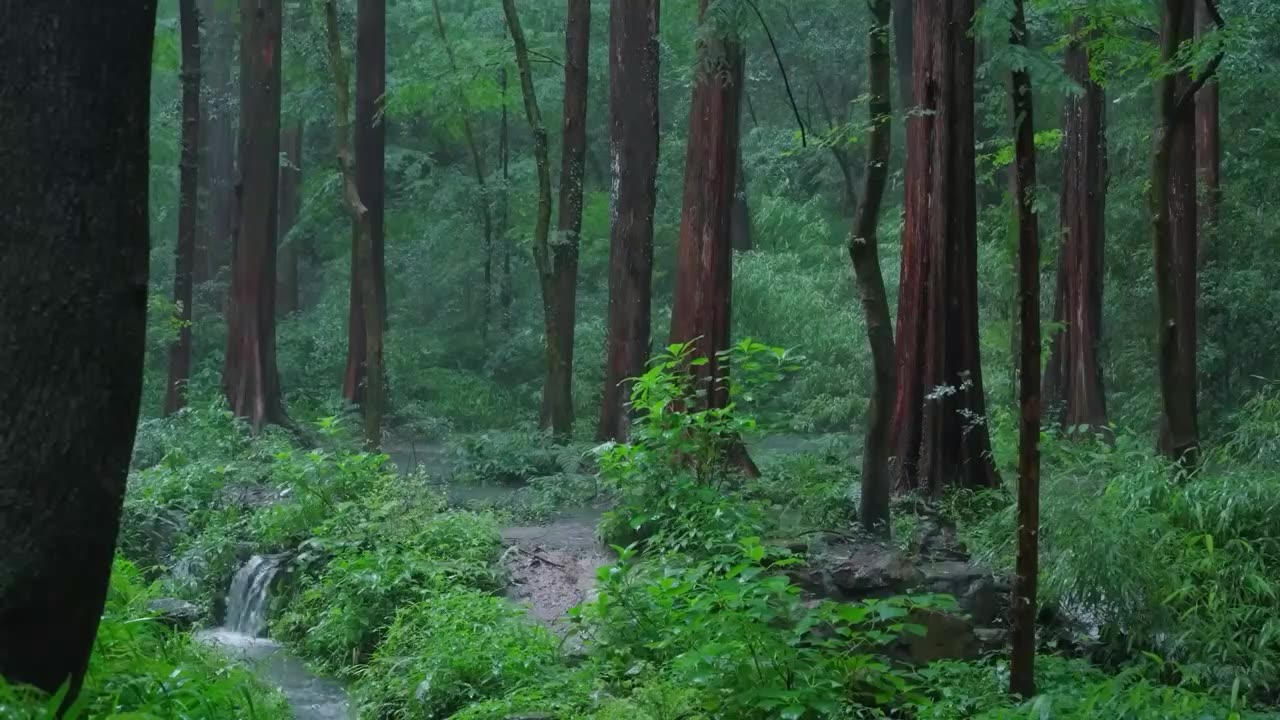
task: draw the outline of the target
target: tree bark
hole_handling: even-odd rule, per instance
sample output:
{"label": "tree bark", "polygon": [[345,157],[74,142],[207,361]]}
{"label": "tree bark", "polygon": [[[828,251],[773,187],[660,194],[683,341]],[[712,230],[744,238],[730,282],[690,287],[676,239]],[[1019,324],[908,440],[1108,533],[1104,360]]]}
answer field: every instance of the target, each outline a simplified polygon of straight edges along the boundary
{"label": "tree bark", "polygon": [[[1188,70],[1171,72],[1159,79],[1156,90],[1157,115],[1150,195],[1150,211],[1153,230],[1158,326],[1158,364],[1162,404],[1159,451],[1190,471],[1199,461],[1199,435],[1197,415],[1196,322],[1197,269],[1198,265],[1194,87]],[[1160,39],[1161,61],[1167,66],[1171,66],[1181,44],[1192,37],[1194,24],[1193,0],[1163,0]]]}
{"label": "tree bark", "polygon": [[280,316],[286,316],[300,310],[299,286],[300,238],[289,237],[301,214],[302,200],[304,122],[300,118],[282,132],[282,162],[279,179],[280,210],[279,246],[280,258],[278,297],[278,312]]}
{"label": "tree bark", "polygon": [[[479,192],[477,199],[477,207],[481,218],[483,231],[483,260],[482,267],[484,282],[481,329],[482,340],[487,341],[491,296],[491,263],[494,235],[493,222],[490,204],[490,194],[487,181],[488,172],[477,140],[470,108],[466,97],[460,95],[458,99],[462,114],[464,139],[471,158]],[[438,34],[444,46],[452,71],[456,76],[459,70],[452,47],[448,39],[439,0],[433,0],[433,10]],[[505,68],[501,75],[505,97]],[[504,102],[504,127],[505,123],[505,106]]]}
{"label": "tree bark", "polygon": [[68,684],[64,710],[79,692],[104,606],[138,415],[144,359],[148,269],[149,104],[156,2],[92,3],[51,0],[40,3],[0,3],[0,97],[4,108],[0,136],[7,169],[0,178],[0,346],[0,538],[0,678],[54,692]]}
{"label": "tree bark", "polygon": [[228,342],[222,379],[231,411],[248,420],[256,431],[269,423],[283,424],[287,422],[282,405],[276,360],[275,314],[277,217],[280,132],[282,0],[241,0],[241,87],[240,178],[237,188],[238,217],[232,264],[232,279],[227,311]]}
{"label": "tree bark", "polygon": [[915,5],[913,104],[923,111],[910,114],[907,123],[906,201],[896,349],[898,384],[894,405],[894,447],[898,465],[896,491],[917,491],[938,498],[947,487],[986,488],[999,484],[990,453],[978,337],[976,206],[974,139],[974,42],[969,30],[974,12],[974,0],[926,0]]}
{"label": "tree bark", "polygon": [[203,55],[201,64],[204,86],[202,97],[200,178],[201,210],[193,270],[193,282],[197,287],[217,278],[230,262],[236,210],[235,196],[236,148],[235,138],[236,110],[232,64],[234,58],[236,7],[226,0],[200,0],[201,16],[204,21]]}
{"label": "tree bark", "polygon": [[870,132],[866,158],[862,196],[849,249],[864,315],[873,368],[873,390],[867,410],[861,486],[860,521],[867,532],[883,536],[889,535],[891,482],[889,463],[893,401],[897,385],[892,320],[879,259],[877,231],[888,174],[891,148],[891,117],[889,36],[891,0],[875,0],[871,5],[873,22],[868,34],[868,72]]}
{"label": "tree bark", "polygon": [[373,449],[380,447],[382,421],[384,409],[383,331],[382,314],[377,293],[377,251],[374,239],[373,214],[362,200],[357,166],[351,143],[350,98],[348,74],[342,54],[336,0],[325,0],[328,59],[334,87],[335,109],[335,139],[336,157],[343,181],[344,200],[356,232],[353,253],[355,261],[352,272],[359,275],[361,318],[365,330],[366,374],[363,409],[366,448]]}
{"label": "tree bark", "polygon": [[[1067,96],[1064,107],[1062,156],[1063,172],[1060,206],[1061,235],[1058,265],[1058,284],[1054,305],[1054,321],[1062,326],[1054,335],[1044,379],[1044,401],[1061,425],[1067,429],[1086,426],[1098,432],[1107,429],[1106,403],[1100,353],[1102,336],[1106,198],[1108,179],[1105,121],[1106,101],[1104,89],[1090,78],[1090,55],[1079,36],[1066,48],[1065,73],[1082,88],[1082,94]],[[1084,30],[1083,22],[1077,22],[1076,33]]]}
{"label": "tree bark", "polygon": [[181,142],[178,235],[175,251],[174,302],[178,309],[180,324],[177,337],[171,347],[164,410],[167,416],[186,406],[186,391],[190,376],[192,347],[193,279],[196,240],[198,235],[198,168],[200,140],[200,17],[195,0],[179,0],[180,22],[182,109],[182,138]]}
{"label": "tree bark", "polygon": [[[685,169],[683,204],[678,245],[670,343],[693,342],[693,358],[707,358],[707,363],[689,369],[707,391],[703,399],[707,407],[722,407],[728,402],[727,368],[721,368],[717,353],[730,346],[732,263],[731,224],[739,134],[739,103],[742,78],[742,55],[735,39],[713,32],[704,34],[698,41],[699,70],[694,81]],[[705,24],[709,0],[700,0],[700,18]]]}
{"label": "tree bark", "polygon": [[630,396],[630,380],[643,374],[649,354],[651,338],[651,298],[654,219],[659,146],[660,0],[612,0],[610,23],[611,226],[608,327],[604,390],[597,439],[625,441],[629,436],[630,416],[626,406]]}
{"label": "tree bark", "polygon": [[[534,155],[537,169],[538,197],[533,244],[533,254],[541,289],[544,315],[546,360],[544,390],[555,372],[556,347],[555,304],[557,294],[555,284],[554,261],[549,241],[551,206],[551,187],[547,133],[537,102],[527,44],[513,0],[503,0],[504,11],[515,51],[526,115],[534,140]],[[542,424],[547,427],[546,402],[544,398]],[[559,434],[560,428],[553,428]]]}
{"label": "tree bark", "polygon": [[[1228,253],[1222,251],[1218,232],[1220,212],[1223,198],[1221,184],[1221,163],[1222,153],[1220,123],[1219,81],[1216,77],[1206,82],[1196,95],[1196,153],[1198,178],[1200,187],[1198,212],[1200,224],[1199,263],[1202,272],[1212,262],[1219,277],[1223,277]],[[1214,300],[1206,308],[1206,330],[1218,336],[1222,354],[1220,364],[1207,374],[1207,381],[1223,400],[1230,398],[1234,335],[1231,328],[1230,317],[1220,301]],[[1216,29],[1217,25],[1208,1],[1195,2],[1195,31],[1197,40],[1202,40]]]}
{"label": "tree bark", "polygon": [[[367,260],[361,257],[362,228],[353,215],[351,266],[349,295],[347,364],[343,384],[343,398],[365,410],[369,380],[369,337],[375,334],[380,347],[382,330],[386,323],[385,258],[383,237],[385,185],[385,124],[378,115],[378,107],[385,90],[385,0],[359,0],[357,7],[355,134],[354,145],[355,181],[368,218],[372,254]],[[370,328],[363,303],[366,297],[373,297],[380,317],[377,328]],[[371,263],[372,275],[361,269],[364,262]],[[364,287],[365,282],[373,282],[370,294]],[[378,383],[385,384],[385,378],[378,378]]]}
{"label": "tree bark", "polygon": [[[1010,691],[1028,699],[1035,695],[1035,629],[1037,600],[1040,460],[1039,443],[1041,422],[1040,373],[1040,252],[1039,229],[1034,196],[1037,180],[1032,83],[1029,70],[1025,66],[1012,72],[1011,88],[1015,135],[1014,199],[1018,215],[1019,261],[1020,367],[1019,479],[1017,495],[1018,537],[1016,568],[1010,614],[1011,641],[1010,674]],[[1029,43],[1023,0],[1014,0],[1010,44],[1026,48]]]}
{"label": "tree bark", "polygon": [[557,237],[551,248],[551,297],[544,297],[544,311],[546,319],[546,376],[542,394],[541,425],[552,430],[554,436],[562,440],[571,437],[574,417],[572,386],[579,238],[582,221],[583,197],[583,179],[585,167],[590,25],[590,0],[567,0],[565,63],[565,85],[563,107],[562,159]]}

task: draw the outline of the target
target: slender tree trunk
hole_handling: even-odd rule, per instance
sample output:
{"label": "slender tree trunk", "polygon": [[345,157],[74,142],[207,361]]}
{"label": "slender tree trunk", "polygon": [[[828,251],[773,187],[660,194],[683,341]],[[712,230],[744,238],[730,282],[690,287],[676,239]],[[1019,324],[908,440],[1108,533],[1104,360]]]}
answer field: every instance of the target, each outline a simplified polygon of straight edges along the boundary
{"label": "slender tree trunk", "polygon": [[[727,368],[721,368],[716,354],[730,345],[732,263],[731,220],[737,162],[740,86],[742,82],[742,56],[735,39],[712,32],[701,36],[698,46],[699,66],[691,103],[682,210],[675,279],[675,292],[670,339],[672,343],[694,342],[694,357],[707,359],[707,363],[690,369],[707,389],[705,400],[708,407],[722,407],[728,402],[728,387],[724,381]],[[705,24],[709,0],[700,0],[700,18]]]}
{"label": "slender tree trunk", "polygon": [[509,161],[510,155],[510,140],[507,99],[508,79],[506,67],[499,69],[499,79],[502,101],[499,136],[499,160],[502,176],[502,183],[498,201],[498,242],[501,246],[502,258],[502,273],[499,289],[499,305],[501,309],[503,331],[508,334],[511,330],[513,291],[511,265],[511,242],[508,236],[509,216],[508,210],[510,185]]}
{"label": "slender tree trunk", "polygon": [[205,30],[203,44],[202,73],[204,85],[202,96],[200,180],[202,206],[193,267],[193,283],[198,286],[215,279],[230,262],[235,215],[236,155],[235,132],[237,108],[232,70],[236,38],[235,31],[237,5],[227,0],[200,0],[200,8]]}
{"label": "slender tree trunk", "polygon": [[546,321],[546,373],[542,397],[541,424],[561,440],[571,437],[574,414],[572,395],[572,381],[579,237],[582,221],[583,179],[585,167],[590,21],[590,0],[567,0],[564,97],[560,194],[557,236],[551,247],[550,296],[544,296],[544,310]]}
{"label": "slender tree trunk", "polygon": [[[342,53],[336,5],[336,0],[325,0],[328,59],[333,81],[335,102],[336,158],[343,178],[344,200],[356,231],[356,241],[353,245],[356,262],[352,272],[360,276],[361,303],[363,322],[366,332],[366,355],[367,371],[363,407],[364,413],[366,446],[373,450],[380,446],[384,399],[382,336],[382,314],[376,289],[378,284],[376,244],[374,240],[373,213],[362,200],[360,180],[351,142],[350,97],[348,74]],[[382,0],[375,0],[377,6],[364,9],[381,14]],[[368,29],[364,19],[358,22],[362,29]],[[380,43],[373,42],[375,47],[386,47]],[[374,21],[375,30],[382,23]],[[374,159],[380,166],[381,156]],[[375,185],[373,190],[380,190],[380,185]]]}
{"label": "slender tree trunk", "polygon": [[[504,12],[515,49],[526,115],[534,140],[534,154],[537,170],[538,198],[533,245],[533,255],[541,287],[546,335],[546,383],[550,382],[555,371],[556,353],[555,301],[556,295],[554,261],[549,241],[551,206],[551,187],[547,133],[537,102],[527,44],[513,0],[503,0]],[[547,425],[546,403],[544,399],[542,425]],[[560,428],[552,428],[559,434]]]}
{"label": "slender tree trunk", "polygon": [[241,0],[241,87],[240,178],[237,191],[239,209],[233,257],[231,290],[227,311],[228,336],[223,381],[230,409],[237,415],[248,419],[255,431],[268,423],[285,424],[276,361],[275,317],[277,219],[281,85],[281,0]]}
{"label": "slender tree trunk", "polygon": [[[481,331],[482,337],[487,339],[491,296],[490,280],[491,273],[490,260],[492,252],[494,234],[486,167],[476,135],[469,103],[463,95],[458,100],[462,113],[464,139],[471,158],[479,192],[477,199],[477,205],[482,222],[483,234],[483,259],[484,293],[482,305],[482,322]],[[456,75],[459,71],[451,44],[448,39],[439,0],[433,0],[433,8],[437,31],[446,51],[452,72]],[[505,69],[502,78],[505,90]]]}
{"label": "slender tree trunk", "polygon": [[170,349],[169,368],[164,411],[167,416],[186,406],[186,391],[190,376],[192,345],[193,279],[196,239],[198,235],[198,175],[200,119],[200,17],[195,0],[181,0],[179,4],[180,21],[182,105],[182,134],[180,168],[180,193],[177,243],[175,249],[174,301],[179,310],[181,323],[177,337]]}
{"label": "slender tree trunk", "polygon": [[[1060,207],[1061,236],[1058,266],[1058,284],[1053,319],[1063,327],[1054,334],[1044,380],[1044,402],[1064,428],[1086,426],[1100,432],[1108,426],[1100,350],[1102,335],[1106,197],[1108,181],[1104,90],[1090,76],[1090,54],[1079,37],[1066,50],[1065,68],[1068,76],[1082,87],[1083,93],[1065,99],[1062,154],[1063,172]],[[1083,22],[1077,22],[1076,32],[1084,31]]]}
{"label": "slender tree trunk", "polygon": [[[1037,180],[1032,83],[1029,71],[1025,68],[1013,71],[1011,87],[1015,135],[1014,198],[1018,216],[1020,326],[1021,330],[1018,513],[1018,544],[1010,623],[1011,632],[1010,691],[1029,699],[1035,695],[1035,626],[1037,602],[1040,460],[1039,443],[1041,424],[1040,381],[1040,252],[1039,229],[1034,196]],[[1029,44],[1023,0],[1015,0],[1010,43],[1024,48]]]}
{"label": "slender tree trunk", "polygon": [[867,410],[861,486],[860,521],[867,532],[885,536],[889,533],[891,484],[889,464],[891,424],[897,373],[895,365],[892,319],[879,260],[877,231],[888,172],[891,148],[891,117],[889,36],[891,0],[874,0],[871,6],[873,22],[868,32],[868,71],[870,135],[868,141],[862,196],[849,249],[864,314],[873,367],[873,390]]}
{"label": "slender tree trunk", "polygon": [[604,389],[598,439],[625,441],[629,434],[630,416],[626,408],[630,393],[629,379],[643,375],[650,350],[654,215],[659,146],[660,0],[612,0],[610,24],[611,222],[608,329]]}
{"label": "slender tree trunk", "polygon": [[938,498],[947,487],[994,488],[999,482],[991,459],[978,339],[976,205],[974,139],[974,42],[969,30],[974,12],[974,0],[930,0],[916,4],[914,18],[915,44],[913,102],[922,112],[909,114],[906,177],[906,203],[896,349],[898,381],[893,420],[898,492],[917,490]]}
{"label": "slender tree trunk", "polygon": [[[1199,463],[1199,435],[1197,415],[1196,324],[1197,268],[1198,263],[1195,134],[1195,110],[1190,73],[1185,70],[1167,74],[1158,81],[1156,92],[1157,118],[1150,196],[1153,229],[1158,326],[1158,363],[1162,404],[1159,449],[1188,470]],[[1163,0],[1160,42],[1162,63],[1172,64],[1181,44],[1192,37],[1194,24],[1193,0]]]}
{"label": "slender tree trunk", "polygon": [[303,120],[298,119],[282,132],[282,162],[279,179],[280,209],[279,247],[280,259],[278,298],[278,312],[280,316],[286,316],[300,310],[299,283],[300,239],[289,237],[300,216],[302,203],[302,164],[304,128]]}
{"label": "slender tree trunk", "polygon": [[155,2],[91,3],[53,0],[40,3],[0,3],[0,143],[7,168],[0,176],[0,329],[0,404],[0,561],[0,678],[54,692],[68,682],[64,710],[79,692],[104,606],[138,415],[144,359],[148,266],[148,132]]}
{"label": "slender tree trunk", "polygon": [[[1211,262],[1216,266],[1212,269],[1219,277],[1223,277],[1224,263],[1230,253],[1221,251],[1221,238],[1218,233],[1220,210],[1222,204],[1221,171],[1222,148],[1219,115],[1219,83],[1216,77],[1206,83],[1196,94],[1196,147],[1197,169],[1200,188],[1198,213],[1200,222],[1199,263],[1202,272]],[[1219,366],[1206,377],[1215,391],[1224,400],[1230,397],[1233,333],[1230,326],[1230,317],[1216,298],[1206,309],[1206,328],[1211,328],[1219,338],[1223,356]],[[1217,25],[1207,1],[1195,2],[1195,31],[1198,41],[1214,32]]]}
{"label": "slender tree trunk", "polygon": [[893,41],[901,106],[904,112],[909,111],[915,104],[913,93],[914,21],[913,3],[917,0],[893,0],[892,14],[893,18]]}

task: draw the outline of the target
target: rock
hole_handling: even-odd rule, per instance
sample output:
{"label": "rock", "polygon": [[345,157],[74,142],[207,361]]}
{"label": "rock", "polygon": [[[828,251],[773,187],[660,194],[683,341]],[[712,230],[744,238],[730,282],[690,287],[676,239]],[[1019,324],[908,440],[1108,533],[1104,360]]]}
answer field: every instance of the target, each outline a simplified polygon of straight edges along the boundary
{"label": "rock", "polygon": [[1009,631],[1003,629],[995,628],[976,628],[974,633],[983,653],[1001,652],[1007,648]]}
{"label": "rock", "polygon": [[944,659],[965,660],[976,659],[980,653],[980,643],[970,622],[963,617],[953,614],[929,610],[914,610],[910,616],[910,622],[925,627],[924,635],[909,635],[907,641],[907,649],[910,660],[914,663],[921,665]]}
{"label": "rock", "polygon": [[202,617],[202,612],[199,607],[189,602],[175,598],[161,598],[149,601],[147,608],[155,614],[157,620],[179,631],[190,630]]}
{"label": "rock", "polygon": [[809,591],[823,597],[841,600],[857,600],[890,596],[905,592],[921,580],[919,573],[897,549],[876,543],[834,546],[813,558],[807,566],[795,568],[790,574],[792,581]]}
{"label": "rock", "polygon": [[946,594],[955,597],[962,611],[970,615],[974,623],[979,626],[988,626],[997,617],[999,604],[998,584],[989,570],[968,563],[953,560],[920,564],[918,570],[921,576],[919,590],[924,592]]}
{"label": "rock", "polygon": [[930,514],[921,518],[920,523],[912,534],[909,544],[910,554],[924,561],[965,561],[969,559],[969,555],[963,543],[959,540],[954,523],[940,516]]}

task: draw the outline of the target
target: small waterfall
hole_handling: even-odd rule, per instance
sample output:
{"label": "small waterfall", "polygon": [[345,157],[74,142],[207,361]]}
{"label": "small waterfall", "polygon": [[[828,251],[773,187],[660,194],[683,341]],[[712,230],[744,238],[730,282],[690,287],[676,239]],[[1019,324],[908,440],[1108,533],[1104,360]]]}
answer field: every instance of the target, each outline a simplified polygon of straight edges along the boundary
{"label": "small waterfall", "polygon": [[265,633],[270,590],[279,571],[289,558],[288,554],[254,555],[234,576],[227,598],[227,608],[224,628],[251,637],[260,637]]}

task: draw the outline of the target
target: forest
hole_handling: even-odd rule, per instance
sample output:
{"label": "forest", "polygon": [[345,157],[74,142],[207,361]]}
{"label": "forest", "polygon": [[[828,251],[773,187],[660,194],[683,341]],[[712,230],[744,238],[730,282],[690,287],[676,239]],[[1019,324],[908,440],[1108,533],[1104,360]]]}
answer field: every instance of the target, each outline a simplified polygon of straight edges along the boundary
{"label": "forest", "polygon": [[1280,197],[1280,3],[1265,0],[446,0],[0,1],[0,545],[0,720],[1015,720],[1280,720]]}

